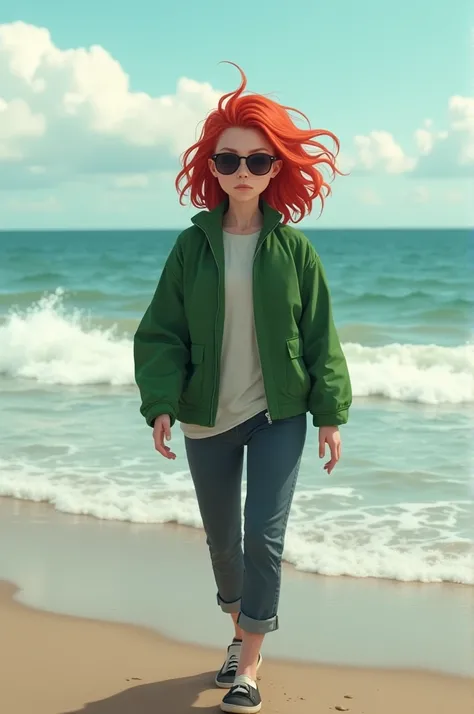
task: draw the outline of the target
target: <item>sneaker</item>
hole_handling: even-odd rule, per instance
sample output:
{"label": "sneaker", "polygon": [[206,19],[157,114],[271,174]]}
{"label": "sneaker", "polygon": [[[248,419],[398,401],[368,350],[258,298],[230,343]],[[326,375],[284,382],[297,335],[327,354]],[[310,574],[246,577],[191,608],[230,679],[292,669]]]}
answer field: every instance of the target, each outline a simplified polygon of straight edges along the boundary
{"label": "sneaker", "polygon": [[[242,640],[234,640],[227,649],[227,655],[225,661],[216,676],[215,683],[217,687],[229,689],[233,685],[239,663]],[[257,666],[257,670],[259,669],[262,663],[262,656],[259,652],[259,656]]]}
{"label": "sneaker", "polygon": [[220,706],[221,711],[236,714],[255,714],[261,710],[262,706],[261,699],[257,684],[249,677],[245,675],[239,675],[234,681],[233,685],[223,699]]}

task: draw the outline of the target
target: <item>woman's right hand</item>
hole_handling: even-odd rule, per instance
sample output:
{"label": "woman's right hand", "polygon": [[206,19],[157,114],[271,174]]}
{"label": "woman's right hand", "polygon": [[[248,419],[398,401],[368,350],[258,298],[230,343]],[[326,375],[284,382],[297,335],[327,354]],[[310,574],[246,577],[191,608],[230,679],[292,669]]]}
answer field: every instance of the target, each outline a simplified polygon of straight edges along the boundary
{"label": "woman's right hand", "polygon": [[171,434],[170,419],[169,415],[165,414],[156,418],[153,427],[153,436],[155,448],[162,456],[168,459],[175,459],[176,455],[164,443],[165,437],[168,442],[171,438]]}

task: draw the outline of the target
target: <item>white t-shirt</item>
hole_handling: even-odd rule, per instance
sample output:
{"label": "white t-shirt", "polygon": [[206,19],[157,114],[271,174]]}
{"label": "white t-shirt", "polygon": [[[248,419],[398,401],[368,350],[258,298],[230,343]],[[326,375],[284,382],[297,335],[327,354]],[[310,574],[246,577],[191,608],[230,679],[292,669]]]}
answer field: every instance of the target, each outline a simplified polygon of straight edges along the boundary
{"label": "white t-shirt", "polygon": [[219,400],[215,427],[207,427],[182,423],[180,428],[188,438],[204,438],[217,435],[231,429],[267,409],[263,379],[256,339],[253,305],[253,265],[255,250],[260,232],[248,235],[237,235],[223,231],[225,259],[225,315],[221,362]]}

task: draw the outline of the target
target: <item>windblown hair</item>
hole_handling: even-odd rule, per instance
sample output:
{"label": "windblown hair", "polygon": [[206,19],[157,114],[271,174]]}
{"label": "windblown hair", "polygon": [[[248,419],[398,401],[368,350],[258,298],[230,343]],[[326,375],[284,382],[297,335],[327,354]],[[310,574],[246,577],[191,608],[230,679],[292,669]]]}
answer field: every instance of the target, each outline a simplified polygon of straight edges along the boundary
{"label": "windblown hair", "polygon": [[[182,169],[177,176],[175,183],[182,205],[185,196],[189,191],[191,203],[196,207],[211,210],[227,197],[208,167],[208,160],[215,151],[219,137],[225,129],[233,127],[251,128],[261,131],[271,144],[276,155],[283,163],[279,173],[269,184],[261,196],[267,203],[282,214],[284,223],[296,223],[311,213],[313,201],[319,197],[323,211],[325,198],[331,193],[331,188],[324,178],[320,168],[327,167],[333,176],[343,173],[336,167],[336,158],[340,146],[338,138],[331,132],[323,129],[299,129],[291,118],[290,111],[300,115],[311,125],[305,114],[293,108],[282,105],[260,94],[243,94],[247,84],[246,76],[239,66],[229,62],[239,70],[242,80],[238,89],[221,97],[216,108],[206,118],[198,141],[185,151],[182,157]],[[324,135],[335,142],[335,154],[316,140]]]}

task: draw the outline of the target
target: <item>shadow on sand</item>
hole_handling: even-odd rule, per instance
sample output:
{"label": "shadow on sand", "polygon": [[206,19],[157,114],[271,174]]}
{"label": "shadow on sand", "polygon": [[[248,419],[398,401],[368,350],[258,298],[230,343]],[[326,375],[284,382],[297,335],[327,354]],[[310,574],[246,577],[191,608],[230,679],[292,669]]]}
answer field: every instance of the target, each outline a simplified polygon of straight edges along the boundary
{"label": "shadow on sand", "polygon": [[196,714],[215,713],[221,711],[218,704],[211,706],[194,706],[200,695],[211,688],[214,674],[213,672],[205,672],[197,675],[135,686],[102,700],[88,703],[79,710],[63,712],[62,714]]}

